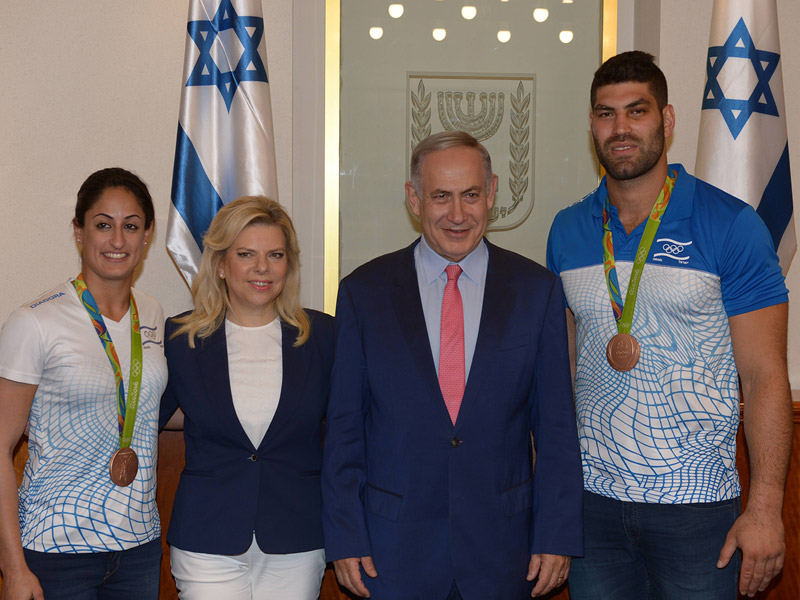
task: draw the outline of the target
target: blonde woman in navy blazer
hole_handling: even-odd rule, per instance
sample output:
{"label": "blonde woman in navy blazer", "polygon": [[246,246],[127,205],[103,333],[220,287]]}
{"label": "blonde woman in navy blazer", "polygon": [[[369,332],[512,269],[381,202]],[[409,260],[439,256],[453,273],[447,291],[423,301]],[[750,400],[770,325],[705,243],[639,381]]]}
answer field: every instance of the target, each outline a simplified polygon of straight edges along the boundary
{"label": "blonde woman in navy blazer", "polygon": [[[165,350],[170,378],[161,406],[161,425],[166,423],[179,406],[185,415],[186,465],[180,479],[167,538],[171,549],[172,570],[182,599],[240,598],[301,600],[317,598],[325,565],[321,524],[320,477],[322,435],[333,350],[333,318],[322,313],[299,307],[299,250],[292,222],[277,202],[261,197],[244,197],[229,203],[218,212],[205,236],[203,258],[192,289],[195,310],[167,321]],[[232,348],[249,347],[245,369],[258,369],[242,380],[239,354],[231,354]],[[271,367],[276,376],[265,376]],[[276,352],[282,363],[275,366]]]}

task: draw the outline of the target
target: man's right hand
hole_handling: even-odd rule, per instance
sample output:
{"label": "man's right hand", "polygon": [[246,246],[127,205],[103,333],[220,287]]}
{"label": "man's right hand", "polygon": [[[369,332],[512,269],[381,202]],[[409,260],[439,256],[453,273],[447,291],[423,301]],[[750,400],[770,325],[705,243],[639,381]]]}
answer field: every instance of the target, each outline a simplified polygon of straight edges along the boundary
{"label": "man's right hand", "polygon": [[0,600],[44,600],[43,592],[38,579],[29,569],[26,568],[18,573],[12,572],[7,573],[3,580],[2,593],[0,596]]}
{"label": "man's right hand", "polygon": [[337,560],[333,562],[335,573],[340,584],[359,597],[366,598],[370,598],[370,592],[364,584],[361,577],[359,566],[362,566],[367,575],[371,578],[375,578],[377,575],[371,555],[359,558],[349,558]]}

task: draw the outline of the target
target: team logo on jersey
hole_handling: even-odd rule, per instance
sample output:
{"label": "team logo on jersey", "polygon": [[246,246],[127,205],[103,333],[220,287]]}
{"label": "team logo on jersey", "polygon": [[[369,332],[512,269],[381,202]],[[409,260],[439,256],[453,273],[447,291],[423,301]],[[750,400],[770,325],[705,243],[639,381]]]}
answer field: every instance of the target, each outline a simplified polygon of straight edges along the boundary
{"label": "team logo on jersey", "polygon": [[665,257],[680,264],[688,264],[690,257],[689,248],[694,241],[680,241],[669,238],[658,238],[655,243],[655,248],[656,252],[653,255],[653,261],[662,262]]}
{"label": "team logo on jersey", "polygon": [[162,346],[163,342],[160,334],[157,327],[152,327],[140,326],[141,333],[142,337],[142,344],[143,348],[149,344],[153,344],[158,346]]}

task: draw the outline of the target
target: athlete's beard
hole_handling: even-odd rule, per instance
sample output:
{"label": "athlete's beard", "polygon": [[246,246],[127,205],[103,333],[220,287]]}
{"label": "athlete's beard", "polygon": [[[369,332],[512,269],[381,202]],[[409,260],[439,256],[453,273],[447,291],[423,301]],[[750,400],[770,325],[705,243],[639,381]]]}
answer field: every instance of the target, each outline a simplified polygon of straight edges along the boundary
{"label": "athlete's beard", "polygon": [[[596,154],[600,163],[612,178],[620,181],[634,179],[648,172],[655,167],[663,154],[665,145],[664,130],[663,119],[658,127],[646,140],[630,134],[623,134],[609,137],[602,146],[593,131],[593,138]],[[637,144],[639,153],[632,157],[624,157],[614,160],[611,145],[625,141],[631,141]]]}

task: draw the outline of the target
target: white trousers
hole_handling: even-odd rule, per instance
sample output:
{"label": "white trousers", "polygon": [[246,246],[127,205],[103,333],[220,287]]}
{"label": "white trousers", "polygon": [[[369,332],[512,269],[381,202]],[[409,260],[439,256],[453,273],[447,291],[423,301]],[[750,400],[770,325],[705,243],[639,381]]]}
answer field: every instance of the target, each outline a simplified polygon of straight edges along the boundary
{"label": "white trousers", "polygon": [[205,554],[182,550],[173,546],[170,550],[171,568],[181,600],[316,600],[319,596],[321,583],[325,568],[325,555],[323,549],[291,554],[266,554],[261,551],[255,540],[244,554],[234,555]]}

